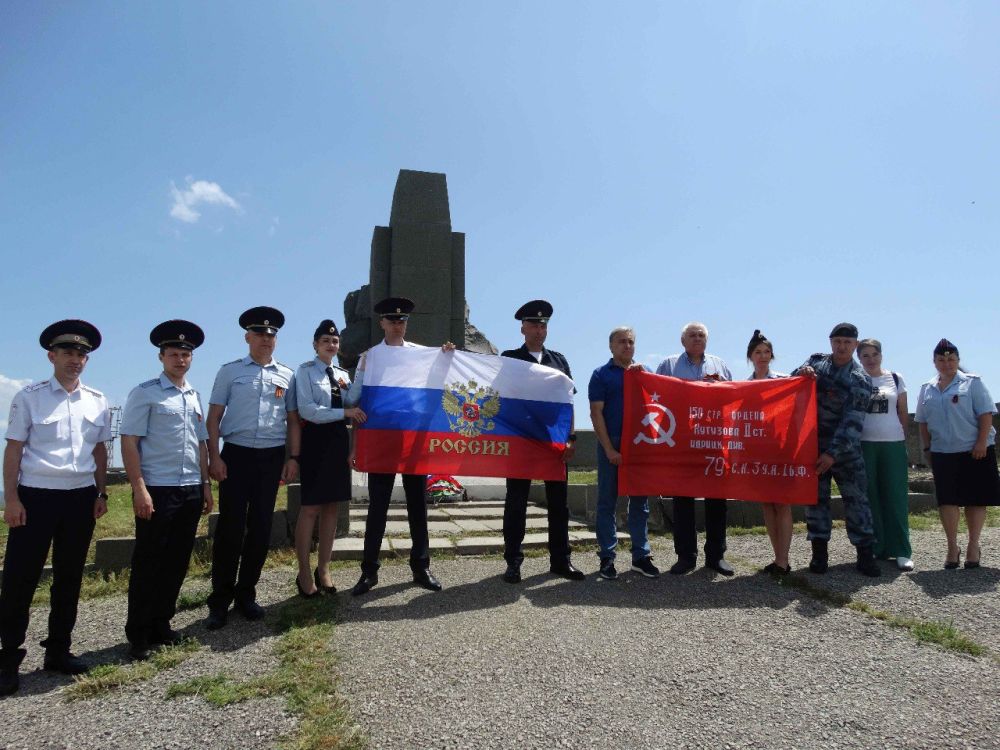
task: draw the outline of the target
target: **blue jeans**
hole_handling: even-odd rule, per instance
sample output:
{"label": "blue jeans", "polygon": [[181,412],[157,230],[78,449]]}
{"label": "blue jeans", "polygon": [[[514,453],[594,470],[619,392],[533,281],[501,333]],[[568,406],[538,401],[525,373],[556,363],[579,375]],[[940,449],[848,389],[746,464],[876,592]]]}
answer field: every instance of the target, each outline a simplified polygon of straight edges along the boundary
{"label": "blue jeans", "polygon": [[[596,525],[596,532],[599,548],[599,558],[604,559],[615,559],[617,542],[616,507],[618,496],[618,467],[610,463],[599,443],[597,447],[598,483],[598,495]],[[628,528],[631,538],[633,562],[650,556],[647,526],[649,511],[647,496],[633,496],[628,498]],[[617,450],[621,439],[611,436],[611,442]]]}

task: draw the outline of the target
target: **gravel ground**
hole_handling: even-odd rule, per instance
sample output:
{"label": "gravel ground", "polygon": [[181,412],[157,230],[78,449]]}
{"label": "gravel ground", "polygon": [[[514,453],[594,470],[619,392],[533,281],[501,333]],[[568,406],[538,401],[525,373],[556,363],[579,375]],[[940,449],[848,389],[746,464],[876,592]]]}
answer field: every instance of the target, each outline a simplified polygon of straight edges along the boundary
{"label": "gravel ground", "polygon": [[[506,585],[498,579],[503,563],[495,558],[436,562],[434,568],[447,588],[438,595],[410,586],[406,567],[384,567],[383,583],[363,600],[346,600],[336,638],[342,665],[341,689],[376,748],[492,748],[611,747],[982,748],[999,747],[996,691],[1000,665],[994,657],[972,658],[917,644],[911,635],[850,610],[834,608],[753,572],[745,562],[731,581],[701,569],[688,576],[648,580],[627,572],[618,582],[570,582],[548,576],[546,559],[527,559],[521,586]],[[838,543],[831,550],[835,568],[821,581],[889,611],[937,620],[951,618],[992,646],[1000,626],[993,615],[998,603],[996,568],[981,570],[979,584],[963,582],[960,595],[946,596],[944,578],[907,580],[889,575],[874,585],[846,568],[854,550]],[[737,536],[730,541],[733,559],[769,562],[767,538]],[[917,533],[918,563],[938,559],[941,542],[932,532]],[[662,565],[673,561],[668,540],[658,539],[653,546]],[[982,623],[962,608],[972,588]],[[594,555],[577,555],[577,564],[596,572]],[[802,536],[792,546],[800,560],[808,546]],[[997,529],[989,531],[988,546],[1000,539]],[[972,571],[958,571],[956,575],[971,580]]]}
{"label": "gravel ground", "polygon": [[[984,560],[992,566],[976,571],[942,571],[943,539],[939,532],[913,532],[917,572],[899,576],[888,562],[882,579],[872,582],[852,572],[853,551],[839,529],[831,546],[833,567],[826,577],[807,575],[809,581],[899,615],[949,621],[994,652],[975,659],[917,643],[910,634],[853,611],[832,607],[752,571],[770,560],[766,537],[731,537],[729,555],[739,571],[733,580],[700,569],[689,576],[648,580],[626,572],[618,582],[570,582],[548,576],[545,558],[527,559],[521,586],[501,582],[502,559],[435,560],[434,569],[447,588],[437,595],[410,585],[406,563],[383,566],[380,585],[360,601],[344,594],[335,643],[340,659],[340,689],[375,748],[731,747],[862,748],[1000,748],[995,686],[1000,678],[998,568],[990,553],[1000,547],[1000,528],[984,533]],[[163,700],[169,684],[222,671],[243,679],[274,669],[276,636],[265,623],[248,623],[234,615],[228,628],[209,634],[200,624],[204,608],[179,614],[174,625],[206,644],[198,655],[146,682],[91,700],[67,702],[61,690],[72,680],[40,672],[46,609],[34,611],[20,694],[0,702],[0,748],[269,748],[296,729],[296,720],[285,711],[283,698],[256,700],[215,710],[198,697]],[[83,602],[74,649],[92,664],[122,660],[124,597]],[[262,602],[273,607],[289,597],[291,571],[268,571],[260,588]],[[653,548],[662,567],[673,561],[669,539],[656,538]],[[808,561],[808,544],[800,534],[793,544],[793,561],[799,568]],[[335,582],[346,591],[358,575],[354,567],[335,571]],[[576,563],[593,575],[597,567],[594,553],[577,553]]]}

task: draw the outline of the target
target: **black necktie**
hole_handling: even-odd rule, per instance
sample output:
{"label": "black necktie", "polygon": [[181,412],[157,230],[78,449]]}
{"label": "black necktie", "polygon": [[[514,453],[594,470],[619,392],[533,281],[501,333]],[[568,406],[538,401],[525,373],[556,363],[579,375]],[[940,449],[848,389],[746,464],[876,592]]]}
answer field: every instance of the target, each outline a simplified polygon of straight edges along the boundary
{"label": "black necktie", "polygon": [[331,408],[338,408],[342,405],[340,398],[340,390],[339,385],[335,379],[332,367],[326,367],[326,374],[330,382],[331,400]]}

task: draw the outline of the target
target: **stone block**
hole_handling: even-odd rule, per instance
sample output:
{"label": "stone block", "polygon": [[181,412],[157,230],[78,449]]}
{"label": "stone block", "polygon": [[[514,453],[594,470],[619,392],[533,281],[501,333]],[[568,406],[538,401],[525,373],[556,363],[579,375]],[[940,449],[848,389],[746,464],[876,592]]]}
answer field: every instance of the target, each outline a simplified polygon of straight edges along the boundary
{"label": "stone block", "polygon": [[390,214],[390,225],[394,226],[411,223],[434,224],[450,226],[450,212],[446,178],[445,174],[401,169],[395,185]]}
{"label": "stone block", "polygon": [[97,570],[104,571],[120,571],[130,567],[135,541],[133,537],[110,537],[96,540],[94,565]]}
{"label": "stone block", "polygon": [[455,523],[464,531],[473,532],[480,532],[491,531],[491,529],[480,521],[472,519],[456,519]]}
{"label": "stone block", "polygon": [[[448,551],[454,551],[455,544],[447,537],[433,537],[429,539],[429,547],[431,550]],[[412,548],[412,540],[409,538],[397,538],[389,540],[392,550],[398,553],[404,552],[408,553]]]}
{"label": "stone block", "polygon": [[427,523],[429,535],[444,535],[457,534],[461,533],[462,529],[457,523],[446,521],[430,521]]}
{"label": "stone block", "polygon": [[473,537],[458,539],[455,543],[455,549],[458,554],[469,555],[491,554],[503,551],[504,541],[502,537],[483,537]]}
{"label": "stone block", "polygon": [[[363,539],[350,537],[338,540],[334,543],[332,558],[334,560],[363,560],[364,543]],[[390,545],[388,540],[383,539],[382,544],[380,549],[382,554],[390,552]]]}

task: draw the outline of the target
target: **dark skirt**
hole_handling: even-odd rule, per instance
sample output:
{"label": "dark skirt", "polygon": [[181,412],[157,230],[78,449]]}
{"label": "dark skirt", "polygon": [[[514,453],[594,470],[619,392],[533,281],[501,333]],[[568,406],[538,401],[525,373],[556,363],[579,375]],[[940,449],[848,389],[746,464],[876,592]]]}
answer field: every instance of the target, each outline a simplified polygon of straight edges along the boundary
{"label": "dark skirt", "polygon": [[301,505],[320,505],[332,502],[349,502],[351,495],[351,471],[348,464],[349,446],[349,437],[346,425],[343,421],[323,424],[303,423],[300,456]]}
{"label": "dark skirt", "polygon": [[970,452],[950,453],[931,452],[931,462],[937,500],[938,505],[973,506],[993,506],[1000,505],[1000,475],[994,446],[988,446],[987,455],[982,459],[974,459]]}

